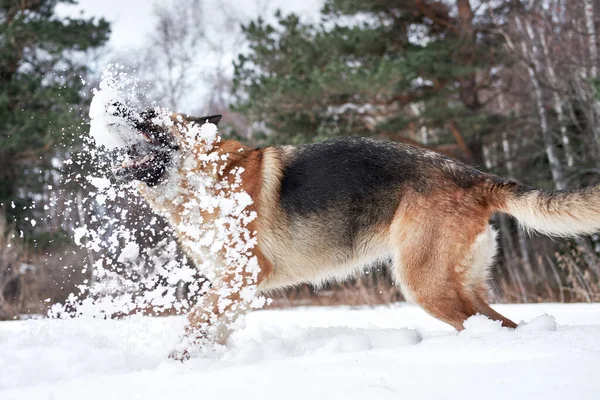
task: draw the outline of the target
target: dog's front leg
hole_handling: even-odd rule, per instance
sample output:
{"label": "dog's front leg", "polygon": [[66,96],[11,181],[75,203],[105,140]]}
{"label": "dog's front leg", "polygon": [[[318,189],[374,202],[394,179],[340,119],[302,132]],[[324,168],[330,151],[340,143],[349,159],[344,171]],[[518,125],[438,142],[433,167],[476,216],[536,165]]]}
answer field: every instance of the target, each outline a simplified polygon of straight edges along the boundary
{"label": "dog's front leg", "polygon": [[171,354],[171,358],[184,361],[200,351],[213,349],[217,346],[225,344],[232,331],[243,323],[243,316],[252,309],[263,306],[264,299],[259,298],[256,293],[256,275],[237,271],[231,271],[224,276],[212,282],[212,286],[202,297],[199,302],[188,314],[184,337],[179,347]]}
{"label": "dog's front leg", "polygon": [[251,308],[250,301],[243,300],[236,288],[233,288],[230,282],[224,281],[222,282],[213,283],[213,287],[203,297],[200,303],[189,312],[187,316],[188,322],[186,328],[186,335],[198,339],[208,339],[209,343],[225,344],[234,327],[237,320],[245,315]]}

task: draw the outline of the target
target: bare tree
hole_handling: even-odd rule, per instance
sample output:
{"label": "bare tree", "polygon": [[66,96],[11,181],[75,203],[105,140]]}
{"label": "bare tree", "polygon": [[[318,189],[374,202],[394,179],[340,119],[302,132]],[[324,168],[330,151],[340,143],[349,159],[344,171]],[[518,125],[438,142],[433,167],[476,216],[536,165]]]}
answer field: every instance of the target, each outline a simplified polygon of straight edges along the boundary
{"label": "bare tree", "polygon": [[18,262],[22,256],[23,248],[15,231],[8,226],[3,210],[0,208],[0,320],[12,319],[17,316],[17,309],[7,302],[4,295],[6,285],[18,274]]}
{"label": "bare tree", "polygon": [[154,14],[156,21],[155,28],[145,48],[141,50],[140,60],[138,62],[140,75],[150,82],[155,92],[154,96],[159,97],[162,104],[174,109],[179,109],[186,100],[194,94],[194,88],[201,79],[202,75],[202,60],[206,45],[205,17],[202,0],[179,0],[155,5]]}

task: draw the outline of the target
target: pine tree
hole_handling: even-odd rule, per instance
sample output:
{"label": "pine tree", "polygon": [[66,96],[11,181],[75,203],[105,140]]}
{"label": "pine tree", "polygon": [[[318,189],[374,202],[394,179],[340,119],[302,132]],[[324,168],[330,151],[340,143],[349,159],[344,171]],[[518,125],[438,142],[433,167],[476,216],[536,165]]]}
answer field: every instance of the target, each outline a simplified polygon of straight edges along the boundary
{"label": "pine tree", "polygon": [[[277,24],[271,25],[260,19],[242,27],[251,47],[235,64],[234,86],[237,94],[236,108],[264,127],[267,142],[308,142],[336,135],[375,135],[398,139],[402,136],[418,141],[423,127],[427,128],[429,142],[454,143],[460,148],[462,158],[477,162],[479,135],[489,133],[498,117],[485,111],[482,93],[495,82],[494,68],[497,64],[502,40],[494,33],[484,11],[475,16],[468,0],[458,0],[454,3],[438,1],[344,0],[327,0],[321,12],[321,22],[317,24],[303,24],[296,15],[277,14]],[[497,7],[493,12],[498,15],[503,11]]]}
{"label": "pine tree", "polygon": [[23,219],[39,195],[40,188],[52,169],[52,159],[61,156],[74,139],[75,128],[81,124],[79,107],[83,102],[82,88],[87,69],[83,62],[85,52],[103,45],[107,41],[110,30],[107,22],[103,19],[63,18],[57,16],[55,10],[58,3],[76,4],[75,0],[1,0],[0,5],[0,205],[4,206],[8,219],[16,222],[19,229],[32,228]]}

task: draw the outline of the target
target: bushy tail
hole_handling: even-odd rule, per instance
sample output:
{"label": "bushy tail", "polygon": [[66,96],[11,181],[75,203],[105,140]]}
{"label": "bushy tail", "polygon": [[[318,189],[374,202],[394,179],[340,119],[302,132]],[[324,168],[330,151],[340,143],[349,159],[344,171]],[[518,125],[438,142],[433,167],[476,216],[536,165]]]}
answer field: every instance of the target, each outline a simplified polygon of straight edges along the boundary
{"label": "bushy tail", "polygon": [[512,215],[525,227],[547,235],[569,237],[586,234],[590,234],[600,231],[600,185],[572,191],[558,191],[536,190],[523,185],[505,181],[502,185],[497,185],[496,190],[500,187],[497,210]]}

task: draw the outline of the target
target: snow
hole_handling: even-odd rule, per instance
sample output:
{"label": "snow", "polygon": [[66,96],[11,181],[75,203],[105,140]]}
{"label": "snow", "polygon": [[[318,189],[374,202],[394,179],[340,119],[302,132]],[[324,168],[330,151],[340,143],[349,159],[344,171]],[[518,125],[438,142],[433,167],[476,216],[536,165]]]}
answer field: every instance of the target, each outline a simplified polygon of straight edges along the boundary
{"label": "snow", "polygon": [[[124,149],[145,139],[132,127],[149,116],[143,111],[154,110],[152,124],[170,132],[170,137],[177,142],[178,150],[172,155],[160,185],[150,186],[137,182],[114,182],[107,176],[86,176],[89,183],[96,189],[93,200],[103,211],[94,215],[98,222],[74,231],[74,242],[98,254],[93,270],[93,284],[69,295],[65,304],[53,304],[49,316],[63,318],[71,316],[92,317],[123,315],[150,308],[155,311],[190,308],[187,301],[177,297],[178,286],[188,284],[192,294],[197,295],[211,290],[218,299],[218,314],[213,305],[207,305],[196,333],[208,346],[226,334],[229,324],[242,324],[241,317],[246,310],[262,307],[266,300],[257,294],[258,261],[251,251],[258,239],[246,226],[257,216],[249,207],[253,200],[241,187],[242,167],[236,167],[223,174],[228,155],[215,150],[220,140],[216,124],[190,122],[162,107],[154,106],[144,97],[144,84],[124,67],[113,63],[104,70],[90,107],[90,133],[85,148],[99,165],[109,162],[112,170],[115,165],[124,165],[131,161]],[[131,228],[122,223],[129,211],[113,200],[117,198],[127,202],[139,200],[140,195],[152,205],[153,212],[163,215],[171,224],[166,233],[173,230],[186,253],[203,276],[211,282],[199,281],[184,258],[178,255],[174,237],[165,237],[151,247],[143,244],[144,237],[154,237],[155,224]],[[239,294],[241,300],[234,303],[229,297]],[[106,169],[98,168],[95,174],[110,173]],[[106,156],[106,149],[121,149]],[[192,348],[186,348],[184,353],[193,354]],[[198,341],[192,347],[202,347]]]}
{"label": "snow", "polygon": [[[216,125],[211,123],[205,123],[200,126],[200,133],[199,137],[206,142],[210,143],[214,143],[217,139],[217,134],[218,130]],[[194,129],[189,129],[188,134],[189,135],[190,133],[194,133]]]}
{"label": "snow", "polygon": [[128,261],[135,260],[139,257],[140,251],[139,246],[137,243],[133,242],[128,242],[123,248],[118,259],[119,262],[124,263]]}
{"label": "snow", "polygon": [[110,188],[111,184],[110,180],[106,177],[96,177],[90,176],[86,178],[91,184],[100,190],[106,190]]}
{"label": "snow", "polygon": [[65,320],[31,320],[0,323],[0,400],[51,399],[164,399],[168,398],[245,399],[426,399],[449,398],[462,399],[588,399],[597,398],[600,387],[596,374],[600,365],[600,304],[559,304],[497,305],[498,311],[518,321],[527,321],[516,330],[507,329],[481,316],[470,317],[465,331],[458,333],[414,306],[396,304],[371,308],[311,308],[257,311],[248,316],[245,327],[233,334],[226,346],[182,363],[168,359],[167,355],[178,342],[185,321],[183,317],[154,318],[137,316],[122,320],[108,320],[85,318]]}
{"label": "snow", "polygon": [[141,135],[132,128],[123,117],[117,115],[117,104],[127,104],[135,109],[140,107],[139,93],[143,92],[139,82],[131,76],[125,68],[119,65],[108,65],[103,72],[99,88],[94,90],[89,112],[90,122],[90,136],[98,147],[104,146],[108,150],[127,147],[129,145],[142,141]]}
{"label": "snow", "polygon": [[74,229],[74,235],[73,233],[74,238],[74,242],[78,245],[82,245],[82,240],[87,234],[88,233],[87,228],[83,227],[78,227]]}

